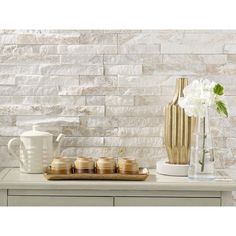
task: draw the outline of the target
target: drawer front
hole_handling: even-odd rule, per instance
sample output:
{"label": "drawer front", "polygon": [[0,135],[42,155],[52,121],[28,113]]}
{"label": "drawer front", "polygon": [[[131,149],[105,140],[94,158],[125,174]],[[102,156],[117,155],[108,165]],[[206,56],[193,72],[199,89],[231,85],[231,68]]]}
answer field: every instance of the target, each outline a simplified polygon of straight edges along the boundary
{"label": "drawer front", "polygon": [[47,196],[8,196],[8,206],[113,206],[113,197],[67,197]]}
{"label": "drawer front", "polygon": [[220,198],[180,198],[160,197],[116,197],[115,200],[115,206],[220,206],[221,202]]}

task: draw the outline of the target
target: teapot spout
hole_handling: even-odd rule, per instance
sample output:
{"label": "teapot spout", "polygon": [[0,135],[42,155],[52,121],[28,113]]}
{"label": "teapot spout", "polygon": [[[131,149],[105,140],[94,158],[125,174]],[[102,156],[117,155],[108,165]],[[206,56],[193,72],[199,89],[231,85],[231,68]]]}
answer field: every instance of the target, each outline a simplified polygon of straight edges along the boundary
{"label": "teapot spout", "polygon": [[59,156],[61,146],[62,142],[64,139],[65,135],[63,134],[59,134],[57,138],[56,139],[55,143],[54,144],[54,156],[56,156],[54,157]]}

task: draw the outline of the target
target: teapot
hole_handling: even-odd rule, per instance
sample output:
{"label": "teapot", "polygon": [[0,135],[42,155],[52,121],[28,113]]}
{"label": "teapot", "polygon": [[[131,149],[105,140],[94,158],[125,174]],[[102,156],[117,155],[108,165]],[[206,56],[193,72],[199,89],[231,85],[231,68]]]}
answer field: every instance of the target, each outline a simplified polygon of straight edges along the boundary
{"label": "teapot", "polygon": [[[58,156],[61,144],[64,138],[64,134],[59,134],[54,143],[53,140],[53,135],[47,132],[39,131],[39,125],[33,125],[32,130],[25,132],[18,138],[14,138],[8,141],[8,149],[11,154],[20,161],[20,171],[26,173],[43,173],[47,167],[48,167],[55,156]],[[20,155],[18,156],[14,150],[13,147],[14,144],[18,144],[20,148],[19,147],[19,151]]]}

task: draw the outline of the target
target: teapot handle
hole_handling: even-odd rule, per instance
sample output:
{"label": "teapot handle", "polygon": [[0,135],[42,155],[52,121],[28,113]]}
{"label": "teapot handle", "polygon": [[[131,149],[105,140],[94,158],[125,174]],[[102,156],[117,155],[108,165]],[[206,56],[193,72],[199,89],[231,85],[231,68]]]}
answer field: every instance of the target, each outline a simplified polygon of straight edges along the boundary
{"label": "teapot handle", "polygon": [[59,134],[57,138],[56,139],[56,144],[54,154],[54,156],[57,156],[59,152],[62,142],[65,136],[64,134]]}
{"label": "teapot handle", "polygon": [[12,156],[16,157],[15,158],[20,160],[21,164],[23,164],[23,162],[20,157],[16,154],[13,148],[14,143],[19,143],[17,144],[21,143],[21,140],[18,138],[11,138],[13,139],[9,140],[8,145],[8,150]]}

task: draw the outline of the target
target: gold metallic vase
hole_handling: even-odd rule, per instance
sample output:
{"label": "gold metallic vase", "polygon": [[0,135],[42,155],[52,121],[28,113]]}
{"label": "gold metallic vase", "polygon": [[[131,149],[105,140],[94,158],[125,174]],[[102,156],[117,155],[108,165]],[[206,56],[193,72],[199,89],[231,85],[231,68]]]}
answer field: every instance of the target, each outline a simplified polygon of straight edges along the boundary
{"label": "gold metallic vase", "polygon": [[174,164],[189,164],[189,159],[191,143],[191,139],[195,122],[195,118],[189,117],[185,114],[184,109],[178,105],[179,98],[183,96],[183,89],[188,85],[188,79],[184,78],[179,78],[176,82],[176,88],[174,97],[172,101],[165,108],[165,127],[164,140],[168,156],[169,163]]}

